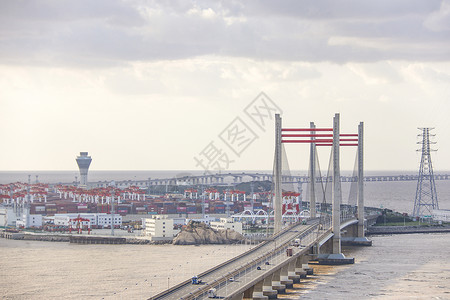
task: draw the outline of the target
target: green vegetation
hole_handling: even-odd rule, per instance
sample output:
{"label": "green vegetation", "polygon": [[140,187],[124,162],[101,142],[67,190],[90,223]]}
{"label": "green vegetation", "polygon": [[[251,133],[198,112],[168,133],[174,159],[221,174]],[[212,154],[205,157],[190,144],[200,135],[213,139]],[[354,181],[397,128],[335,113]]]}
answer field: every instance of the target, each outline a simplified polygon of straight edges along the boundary
{"label": "green vegetation", "polygon": [[[441,225],[434,222],[430,219],[421,219],[420,221],[416,221],[411,217],[406,214],[402,214],[388,209],[383,209],[381,215],[377,219],[375,226],[420,226],[424,227],[431,226],[437,226]],[[442,225],[447,225],[449,223],[442,223]]]}
{"label": "green vegetation", "polygon": [[401,221],[403,222],[389,222],[383,223],[385,222],[379,223],[377,223],[376,226],[428,226],[431,224],[420,222],[416,222],[412,221],[406,222]]}
{"label": "green vegetation", "polygon": [[411,226],[417,225],[415,223],[418,225],[419,222],[413,222],[412,218],[407,215],[408,214],[403,214],[387,209],[382,209],[382,214],[378,217],[376,222],[376,226],[402,226],[406,225]]}

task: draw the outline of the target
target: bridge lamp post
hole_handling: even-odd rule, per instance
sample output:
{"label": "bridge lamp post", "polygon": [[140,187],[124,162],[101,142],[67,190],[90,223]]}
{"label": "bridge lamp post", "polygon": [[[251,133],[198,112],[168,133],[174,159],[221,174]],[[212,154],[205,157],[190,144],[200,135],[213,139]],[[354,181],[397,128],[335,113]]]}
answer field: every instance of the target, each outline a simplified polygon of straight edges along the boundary
{"label": "bridge lamp post", "polygon": [[225,282],[225,288],[226,292],[225,290],[225,296],[229,295],[228,294],[227,290],[228,286],[228,277],[227,280]]}

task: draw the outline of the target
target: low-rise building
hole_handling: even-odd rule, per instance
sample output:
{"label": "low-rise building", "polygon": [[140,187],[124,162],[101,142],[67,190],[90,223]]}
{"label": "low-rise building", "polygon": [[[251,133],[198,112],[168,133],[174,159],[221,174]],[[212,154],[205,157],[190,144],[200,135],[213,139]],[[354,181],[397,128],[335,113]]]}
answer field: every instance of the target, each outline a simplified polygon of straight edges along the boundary
{"label": "low-rise building", "polygon": [[99,213],[101,214],[96,214],[97,216],[97,226],[102,228],[110,226],[111,226],[112,222],[116,228],[118,226],[120,227],[122,224],[122,216],[118,214],[111,215],[113,214]]}
{"label": "low-rise building", "polygon": [[0,226],[10,226],[27,228],[34,227],[42,227],[42,215],[30,214],[30,210],[26,208],[18,208],[14,209],[13,207],[0,207]]}
{"label": "low-rise building", "polygon": [[16,226],[16,222],[21,219],[21,214],[16,213],[13,209],[12,207],[8,207],[4,206],[6,207],[0,207],[0,226]]}
{"label": "low-rise building", "polygon": [[432,212],[431,216],[434,221],[450,222],[450,210],[444,210],[440,209],[442,210],[432,210]]}
{"label": "low-rise building", "polygon": [[115,227],[122,226],[122,216],[118,214],[113,214],[115,215],[104,213],[83,213],[79,214],[55,214],[54,219],[54,224],[64,226],[76,226],[78,222],[74,221],[78,216],[89,221],[82,221],[81,224],[83,226],[88,226],[101,228],[110,227],[113,223]]}
{"label": "low-rise building", "polygon": [[232,229],[237,232],[241,234],[242,234],[242,223],[240,222],[233,221],[233,219],[231,218],[220,218],[220,221],[216,222],[215,221],[211,222],[210,223],[211,228],[218,230],[221,229]]}
{"label": "low-rise building", "polygon": [[179,231],[174,229],[174,220],[167,217],[167,215],[154,215],[150,218],[146,218],[144,224],[145,222],[145,226],[144,235],[151,237],[152,240],[171,240]]}
{"label": "low-rise building", "polygon": [[16,221],[16,227],[31,228],[35,228],[42,227],[43,223],[43,219],[42,215],[36,214],[31,214],[27,211],[25,212],[24,212],[21,219]]}

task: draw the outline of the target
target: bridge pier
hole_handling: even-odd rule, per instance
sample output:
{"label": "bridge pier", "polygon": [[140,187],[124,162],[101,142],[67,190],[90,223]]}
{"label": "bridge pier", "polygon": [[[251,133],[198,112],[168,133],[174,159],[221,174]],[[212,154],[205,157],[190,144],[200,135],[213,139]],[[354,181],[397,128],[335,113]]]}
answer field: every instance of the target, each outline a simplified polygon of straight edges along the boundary
{"label": "bridge pier", "polygon": [[244,297],[244,293],[240,293],[236,295],[235,295],[230,298],[230,300],[242,300]]}
{"label": "bridge pier", "polygon": [[288,266],[288,278],[293,281],[294,284],[299,283],[300,283],[300,275],[297,275],[295,271],[296,267],[296,261],[291,261]]}
{"label": "bridge pier", "polygon": [[278,292],[279,293],[286,293],[286,285],[282,284],[281,281],[281,268],[273,273],[272,282],[272,288]]}
{"label": "bridge pier", "polygon": [[310,261],[310,257],[306,255],[303,255],[301,261],[302,265],[302,269],[306,272],[306,275],[313,275],[313,268],[309,266],[308,262]]}
{"label": "bridge pier", "polygon": [[288,269],[289,265],[283,266],[280,272],[280,283],[283,285],[285,285],[285,287],[290,289],[293,288],[293,283],[294,283],[292,279],[289,279],[289,271]]}
{"label": "bridge pier", "polygon": [[251,286],[251,287],[244,291],[243,298],[253,298],[254,286]]}
{"label": "bridge pier", "polygon": [[259,282],[255,285],[253,287],[252,299],[260,300],[264,300],[269,299],[269,297],[264,295],[263,290],[264,284],[264,280]]}
{"label": "bridge pier", "polygon": [[[298,257],[295,262],[295,274],[300,276],[300,278],[306,278],[307,274],[307,272],[303,269],[303,265],[305,261],[305,255]],[[307,261],[306,262],[307,264]]]}
{"label": "bridge pier", "polygon": [[271,274],[264,279],[263,284],[263,294],[269,298],[270,299],[277,299],[277,296],[278,292],[272,288],[272,280],[273,274]]}

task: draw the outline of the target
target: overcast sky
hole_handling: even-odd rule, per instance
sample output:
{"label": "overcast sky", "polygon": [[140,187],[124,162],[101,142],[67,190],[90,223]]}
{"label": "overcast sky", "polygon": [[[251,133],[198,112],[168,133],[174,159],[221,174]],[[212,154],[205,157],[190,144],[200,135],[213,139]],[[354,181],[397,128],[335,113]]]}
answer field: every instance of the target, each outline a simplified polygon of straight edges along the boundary
{"label": "overcast sky", "polygon": [[[225,170],[272,169],[274,146],[273,111],[282,112],[283,127],[308,127],[311,120],[319,127],[331,127],[334,113],[340,113],[342,133],[356,133],[359,121],[365,124],[365,166],[367,170],[418,170],[420,158],[417,142],[418,127],[434,127],[437,153],[432,154],[435,171],[450,169],[450,1],[421,0],[335,1],[155,1],[79,0],[75,1],[33,0],[27,1],[0,1],[0,135],[1,141],[0,170],[76,170],[75,156],[81,151],[88,151],[93,159],[91,170],[201,170],[204,164],[209,170],[220,167]],[[290,169],[307,169],[309,147],[304,145],[286,145]],[[355,149],[346,148],[342,150],[341,169],[353,169]],[[271,114],[256,120],[250,111],[260,103],[269,104]],[[320,148],[321,164],[326,165],[330,149]]]}

